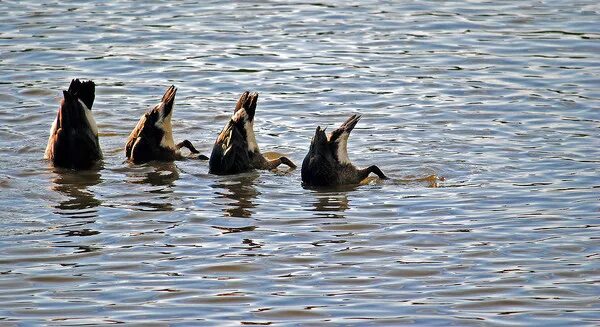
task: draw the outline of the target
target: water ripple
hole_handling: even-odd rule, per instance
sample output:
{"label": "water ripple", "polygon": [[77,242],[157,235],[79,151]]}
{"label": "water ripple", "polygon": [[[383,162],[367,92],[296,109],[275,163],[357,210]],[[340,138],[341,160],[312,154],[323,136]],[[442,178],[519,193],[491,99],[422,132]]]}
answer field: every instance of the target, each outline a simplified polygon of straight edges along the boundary
{"label": "water ripple", "polygon": [[[525,1],[504,3],[411,1],[400,3],[365,1],[359,3],[243,2],[225,5],[221,2],[133,3],[121,1],[77,3],[5,2],[0,29],[0,105],[0,207],[7,213],[0,216],[0,321],[5,324],[259,325],[338,324],[428,325],[597,325],[599,321],[598,204],[600,74],[598,4],[584,0],[566,3]],[[300,171],[255,172],[227,177],[209,175],[206,161],[188,160],[170,164],[131,165],[124,161],[124,141],[142,113],[157,102],[165,87],[174,83],[179,89],[173,121],[175,138],[188,138],[206,155],[243,89],[261,92],[255,127],[261,150],[281,152],[300,164],[317,125],[332,129],[354,112],[364,115],[349,141],[349,155],[359,167],[377,164],[391,180],[368,179],[362,186],[327,190],[310,190],[300,186]],[[42,158],[50,124],[56,112],[62,91],[74,77],[92,79],[98,84],[94,110],[105,160],[99,169],[79,173],[52,168]]]}

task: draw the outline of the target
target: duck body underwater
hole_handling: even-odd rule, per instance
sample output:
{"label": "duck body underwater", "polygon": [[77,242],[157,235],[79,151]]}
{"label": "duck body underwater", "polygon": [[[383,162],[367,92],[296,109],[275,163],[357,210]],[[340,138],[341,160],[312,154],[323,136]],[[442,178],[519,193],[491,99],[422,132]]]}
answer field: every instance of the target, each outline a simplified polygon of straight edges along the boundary
{"label": "duck body underwater", "polygon": [[258,97],[258,93],[251,93],[246,90],[240,97],[234,110],[234,114],[220,133],[213,147],[209,162],[209,172],[218,175],[225,175],[241,173],[254,169],[276,169],[280,164],[284,164],[292,168],[297,167],[290,159],[282,156],[273,160],[269,160],[262,155],[259,149],[253,129],[254,119]]}
{"label": "duck body underwater", "polygon": [[363,169],[356,168],[351,162],[348,156],[347,147],[348,137],[360,119],[359,115],[353,115],[337,129],[333,131],[327,136],[324,129],[317,127],[308,152],[303,161],[301,172],[302,183],[307,186],[323,187],[356,184],[358,184],[367,177],[370,173],[374,173],[382,179],[388,179],[385,175],[377,166],[373,165]]}
{"label": "duck body underwater", "polygon": [[63,91],[63,98],[61,101],[57,116],[52,125],[44,157],[52,162],[54,166],[58,167],[74,169],[87,169],[93,167],[98,161],[102,159],[102,152],[100,148],[98,137],[98,130],[91,110],[95,97],[95,84],[91,81],[82,82],[78,79],[73,79],[67,91]]}
{"label": "duck body underwater", "polygon": [[[184,158],[180,152],[181,147],[185,147],[195,154],[199,153],[189,140],[185,140],[176,145],[173,138],[171,118],[173,113],[175,96],[177,90],[172,84],[166,91],[161,100],[161,102],[143,115],[129,136],[125,148],[126,156],[128,160],[136,164],[139,164],[155,160],[160,161],[172,161]],[[200,158],[207,158],[200,155]]]}
{"label": "duck body underwater", "polygon": [[[98,129],[91,110],[95,97],[95,84],[91,81],[82,82],[78,79],[73,79],[67,91],[63,91],[63,95],[57,115],[52,125],[44,157],[51,161],[54,166],[75,169],[89,169],[102,158],[98,137]],[[246,91],[239,97],[233,114],[219,134],[214,144],[210,159],[199,154],[198,159],[209,159],[209,174],[226,175],[242,173],[254,169],[273,170],[283,163],[292,169],[297,167],[289,158],[278,154],[265,156],[260,152],[254,131],[254,119],[259,94]],[[388,179],[376,165],[361,169],[354,166],[348,156],[347,145],[350,134],[360,119],[360,115],[352,115],[338,128],[327,135],[324,129],[317,127],[308,152],[303,161],[301,171],[302,184],[311,187],[322,187],[358,184],[373,172],[382,179]],[[188,139],[175,145],[171,121],[177,89],[172,84],[164,94],[160,102],[142,116],[128,138],[125,148],[126,157],[131,163],[140,164],[155,160],[168,161],[183,159],[180,150],[185,147],[195,154],[199,153]]]}

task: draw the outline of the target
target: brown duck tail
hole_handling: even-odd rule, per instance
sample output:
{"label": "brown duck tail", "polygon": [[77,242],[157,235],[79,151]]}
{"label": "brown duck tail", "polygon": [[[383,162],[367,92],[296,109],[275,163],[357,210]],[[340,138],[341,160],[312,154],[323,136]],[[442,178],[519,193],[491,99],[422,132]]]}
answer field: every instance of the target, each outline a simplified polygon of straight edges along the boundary
{"label": "brown duck tail", "polygon": [[341,136],[345,133],[349,134],[354,128],[362,116],[355,114],[349,118],[338,128],[331,132],[330,141],[331,142],[335,142]]}
{"label": "brown duck tail", "polygon": [[163,117],[167,117],[171,112],[173,108],[174,104],[175,97],[177,90],[174,85],[171,85],[166,91],[163,96],[161,100],[163,104],[164,108],[161,114],[162,114]]}
{"label": "brown duck tail", "polygon": [[360,120],[361,116],[356,114],[354,114],[343,123],[340,127],[340,128],[349,133],[351,132],[358,122]]}
{"label": "brown duck tail", "polygon": [[258,95],[259,94],[255,92],[251,93],[249,91],[245,91],[239,98],[235,108],[234,113],[238,111],[243,108],[246,112],[250,121],[252,121],[254,117],[257,104]]}
{"label": "brown duck tail", "polygon": [[78,79],[73,79],[70,84],[68,90],[69,93],[74,96],[81,100],[87,107],[87,108],[91,110],[95,97],[95,83],[90,80],[82,82]]}
{"label": "brown duck tail", "polygon": [[86,115],[85,111],[78,98],[68,91],[63,91],[63,97],[58,113],[55,134],[51,135],[50,144],[49,159],[51,159],[55,166],[78,169],[91,167],[96,161],[102,158],[102,154],[98,142],[98,137],[90,127]]}

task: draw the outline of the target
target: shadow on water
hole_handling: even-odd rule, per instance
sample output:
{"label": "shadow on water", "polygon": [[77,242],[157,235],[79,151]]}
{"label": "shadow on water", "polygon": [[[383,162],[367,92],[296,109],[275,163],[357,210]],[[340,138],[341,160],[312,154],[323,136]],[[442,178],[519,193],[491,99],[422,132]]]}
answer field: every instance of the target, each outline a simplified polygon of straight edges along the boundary
{"label": "shadow on water", "polygon": [[225,216],[248,218],[252,216],[252,209],[256,207],[253,201],[260,193],[256,190],[255,183],[260,174],[257,172],[251,172],[249,173],[243,174],[230,178],[219,179],[212,187],[216,189],[216,195],[220,198],[231,200],[229,203],[225,204],[222,210]]}
{"label": "shadow on water", "polygon": [[82,171],[78,171],[60,168],[54,168],[55,178],[51,181],[53,182],[52,189],[61,193],[70,198],[61,202],[56,205],[57,213],[77,217],[97,217],[97,208],[102,202],[96,198],[94,194],[89,188],[100,183],[102,181],[100,172],[103,167],[98,167],[93,169]]}

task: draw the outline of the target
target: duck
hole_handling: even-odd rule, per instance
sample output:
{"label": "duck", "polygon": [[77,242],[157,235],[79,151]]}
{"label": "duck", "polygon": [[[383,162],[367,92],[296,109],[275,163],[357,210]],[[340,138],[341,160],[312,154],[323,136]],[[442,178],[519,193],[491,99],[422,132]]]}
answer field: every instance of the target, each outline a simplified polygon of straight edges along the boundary
{"label": "duck", "polygon": [[309,150],[303,161],[301,171],[301,178],[304,185],[318,187],[326,187],[355,184],[359,184],[363,180],[372,172],[382,179],[387,179],[387,176],[375,165],[360,169],[353,165],[349,158],[347,150],[347,145],[350,134],[362,116],[354,114],[349,118],[338,128],[326,135],[325,130],[318,126],[312,139]]}
{"label": "duck", "polygon": [[102,159],[102,153],[99,142],[97,126],[92,112],[92,108],[95,98],[95,84],[92,80],[84,81],[72,79],[67,91],[63,91],[63,97],[60,103],[57,115],[51,127],[44,158],[52,162],[55,167],[74,169],[89,169]]}
{"label": "duck", "polygon": [[217,175],[226,175],[242,173],[253,169],[270,170],[276,169],[279,165],[284,164],[293,169],[297,167],[291,160],[284,156],[280,156],[274,159],[270,160],[261,154],[253,128],[254,120],[258,97],[258,93],[246,91],[239,98],[235,107],[233,115],[219,134],[214,144],[209,162],[209,173]]}
{"label": "duck", "polygon": [[[200,153],[189,140],[185,140],[175,145],[173,136],[171,119],[172,117],[175,97],[177,90],[174,85],[170,85],[165,92],[160,102],[142,116],[129,136],[125,147],[125,151],[127,159],[135,164],[140,164],[152,161],[171,161],[185,159],[179,150],[184,147],[189,149],[191,153],[196,154]],[[209,158],[200,154],[199,159],[207,160]]]}

